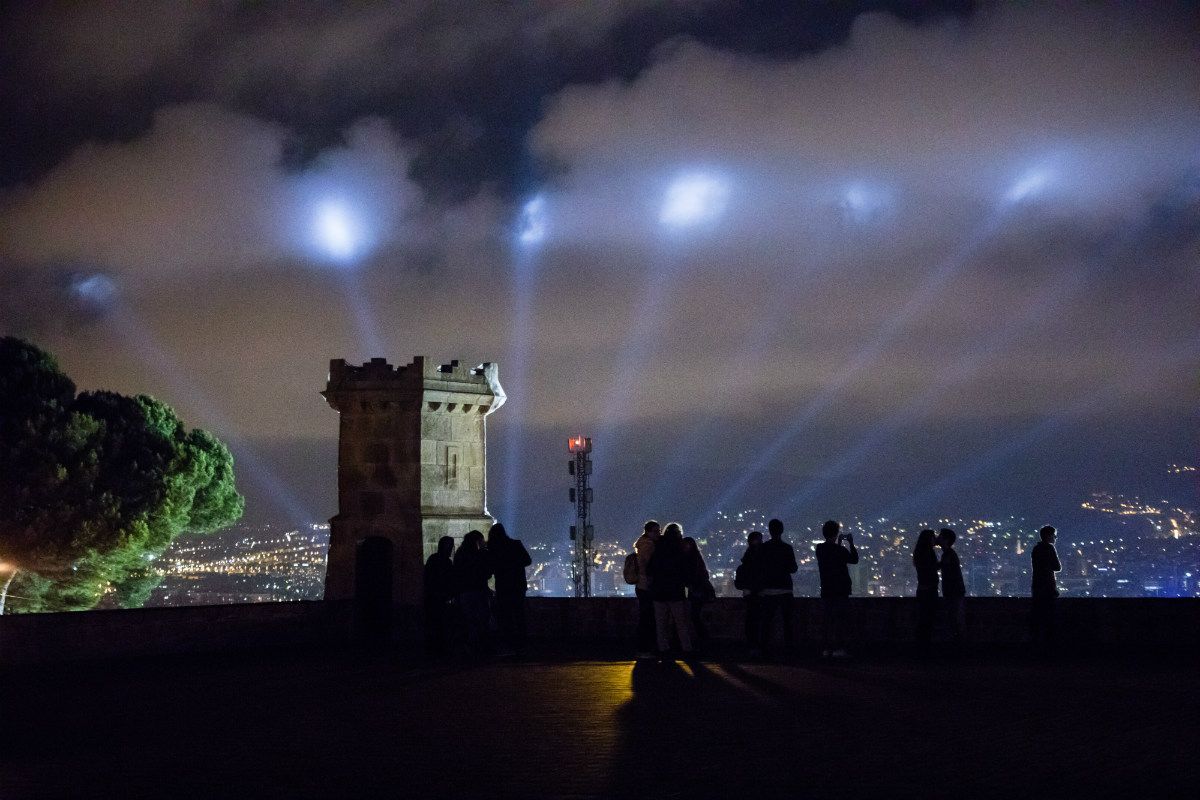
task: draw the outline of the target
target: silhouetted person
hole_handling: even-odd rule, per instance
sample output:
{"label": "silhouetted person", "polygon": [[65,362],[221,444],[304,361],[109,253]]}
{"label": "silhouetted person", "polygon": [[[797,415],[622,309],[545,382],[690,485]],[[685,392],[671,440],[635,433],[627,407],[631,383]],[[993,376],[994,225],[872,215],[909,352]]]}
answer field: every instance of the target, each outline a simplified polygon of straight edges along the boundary
{"label": "silhouetted person", "polygon": [[917,572],[917,605],[916,638],[919,648],[926,652],[931,644],[938,603],[938,559],[934,548],[935,532],[929,529],[925,529],[920,532],[912,554],[912,562]]}
{"label": "silhouetted person", "polygon": [[635,591],[638,602],[638,622],[636,638],[637,657],[642,659],[653,658],[656,641],[656,628],[654,599],[651,593],[651,579],[648,568],[657,542],[661,537],[661,531],[659,523],[653,519],[645,523],[643,532],[635,542],[634,547],[639,571]]}
{"label": "silhouetted person", "polygon": [[957,643],[961,642],[964,618],[964,600],[966,593],[965,583],[963,579],[960,561],[957,552],[953,547],[957,537],[955,531],[944,527],[939,533],[936,542],[941,549],[942,553],[939,565],[943,598],[951,641]]}
{"label": "silhouetted person", "polygon": [[759,646],[764,655],[769,654],[774,619],[778,612],[782,620],[784,644],[789,652],[794,648],[794,615],[792,575],[798,571],[793,547],[782,539],[784,525],[779,519],[771,519],[768,524],[769,540],[762,545],[761,552],[762,588],[760,593],[761,611],[761,627]]}
{"label": "silhouetted person", "polygon": [[458,603],[466,626],[468,648],[475,654],[482,654],[490,651],[491,646],[490,625],[490,593],[488,582],[492,575],[492,568],[482,532],[473,529],[465,535],[461,544],[454,555],[454,572]]}
{"label": "silhouetted person", "polygon": [[702,617],[703,606],[715,599],[716,594],[705,563],[694,537],[684,537],[682,541],[684,552],[689,562],[688,567],[687,597],[694,638],[694,644],[698,649],[707,642],[707,629]]}
{"label": "silhouetted person", "polygon": [[437,551],[426,560],[423,576],[423,587],[425,622],[425,636],[428,653],[443,654],[446,650],[446,632],[451,604],[456,594],[453,560],[454,540],[449,536],[444,536],[439,539]]}
{"label": "silhouetted person", "polygon": [[844,658],[849,654],[846,649],[849,614],[849,599],[852,589],[848,566],[859,562],[859,555],[850,534],[841,535],[839,521],[829,520],[822,525],[822,535],[825,541],[814,546],[821,585],[820,591],[822,611],[822,656]]}
{"label": "silhouetted person", "polygon": [[763,580],[761,562],[761,549],[763,542],[763,532],[755,530],[750,532],[747,539],[747,548],[735,573],[735,588],[741,590],[745,603],[745,639],[752,656],[761,654],[758,652],[761,624],[761,591],[763,587]]}
{"label": "silhouetted person", "polygon": [[653,554],[648,565],[648,570],[651,580],[650,589],[654,602],[657,644],[660,655],[664,655],[670,650],[672,626],[686,655],[694,651],[690,617],[686,600],[686,588],[689,577],[690,560],[683,548],[681,525],[671,522],[663,529],[661,537],[655,544]]}
{"label": "silhouetted person", "polygon": [[1052,649],[1056,639],[1056,600],[1059,595],[1055,574],[1062,569],[1054,544],[1056,537],[1056,529],[1052,526],[1046,526],[1040,529],[1040,542],[1031,549],[1032,574],[1031,631],[1034,644],[1045,650]]}
{"label": "silhouetted person", "polygon": [[496,615],[505,645],[515,651],[524,646],[526,636],[525,617],[525,597],[527,589],[526,568],[532,563],[530,556],[520,540],[509,537],[503,525],[497,522],[489,530],[487,547],[494,575]]}

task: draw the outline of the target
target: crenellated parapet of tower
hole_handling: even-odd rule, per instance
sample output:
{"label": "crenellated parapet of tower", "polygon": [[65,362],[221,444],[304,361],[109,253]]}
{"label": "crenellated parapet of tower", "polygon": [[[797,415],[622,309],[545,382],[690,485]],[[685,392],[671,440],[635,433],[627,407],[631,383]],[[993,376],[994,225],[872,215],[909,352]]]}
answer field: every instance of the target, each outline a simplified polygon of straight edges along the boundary
{"label": "crenellated parapet of tower", "polygon": [[[343,411],[339,406],[348,400],[360,402],[401,400],[418,401],[446,406],[444,410],[486,415],[498,409],[506,399],[499,381],[497,364],[487,362],[470,368],[456,360],[441,364],[417,355],[408,365],[392,366],[385,358],[374,358],[360,365],[349,365],[345,359],[331,359],[327,387],[322,394],[335,409]],[[378,406],[376,410],[387,410],[388,407]],[[435,406],[430,411],[442,410]]]}
{"label": "crenellated parapet of tower", "polygon": [[422,560],[433,552],[440,536],[460,538],[471,529],[486,530],[492,521],[486,510],[486,418],[506,400],[494,362],[470,367],[456,360],[441,364],[417,355],[408,365],[395,366],[378,357],[357,366],[339,358],[331,361],[324,398],[339,414],[338,488],[339,512],[331,521],[331,537],[325,597],[345,600],[361,592],[363,542],[372,547],[370,561],[377,569],[386,549],[392,603],[411,604],[420,601]]}

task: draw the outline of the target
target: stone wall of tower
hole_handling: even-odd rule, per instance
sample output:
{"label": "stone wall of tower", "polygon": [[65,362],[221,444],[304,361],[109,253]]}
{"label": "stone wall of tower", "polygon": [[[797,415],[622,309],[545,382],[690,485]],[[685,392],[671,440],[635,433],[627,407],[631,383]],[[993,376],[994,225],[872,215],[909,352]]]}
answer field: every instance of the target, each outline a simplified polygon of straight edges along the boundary
{"label": "stone wall of tower", "polygon": [[366,537],[381,537],[392,543],[393,601],[401,605],[420,602],[422,563],[443,534],[459,539],[472,528],[484,530],[493,522],[486,509],[486,417],[505,400],[494,363],[472,368],[458,364],[429,364],[419,356],[409,366],[393,367],[380,358],[355,367],[340,360],[331,361],[329,380],[323,395],[340,414],[338,475],[339,513],[332,519],[326,597],[333,600],[354,598],[357,547]]}

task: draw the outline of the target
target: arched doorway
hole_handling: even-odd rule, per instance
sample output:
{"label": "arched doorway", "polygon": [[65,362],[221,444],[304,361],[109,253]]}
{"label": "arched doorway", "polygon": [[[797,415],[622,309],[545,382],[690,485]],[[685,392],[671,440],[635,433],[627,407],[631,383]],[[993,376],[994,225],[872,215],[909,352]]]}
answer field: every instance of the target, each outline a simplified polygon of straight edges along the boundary
{"label": "arched doorway", "polygon": [[377,536],[368,536],[359,541],[356,550],[354,595],[357,633],[360,638],[368,640],[386,640],[390,633],[392,611],[393,561],[393,544],[389,539]]}

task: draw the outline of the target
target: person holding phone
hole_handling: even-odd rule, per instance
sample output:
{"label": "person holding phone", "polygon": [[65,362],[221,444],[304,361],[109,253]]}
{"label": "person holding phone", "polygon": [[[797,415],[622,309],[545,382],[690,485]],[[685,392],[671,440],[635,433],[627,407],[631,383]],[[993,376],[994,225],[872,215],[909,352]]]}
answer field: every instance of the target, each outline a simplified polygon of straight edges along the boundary
{"label": "person holding phone", "polygon": [[848,566],[859,562],[859,556],[851,535],[841,533],[840,522],[829,520],[822,525],[822,534],[825,540],[814,547],[819,571],[822,614],[822,657],[845,658],[849,655],[846,648],[849,623],[849,599],[852,589]]}

